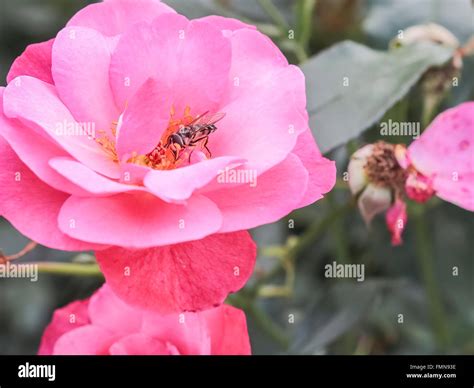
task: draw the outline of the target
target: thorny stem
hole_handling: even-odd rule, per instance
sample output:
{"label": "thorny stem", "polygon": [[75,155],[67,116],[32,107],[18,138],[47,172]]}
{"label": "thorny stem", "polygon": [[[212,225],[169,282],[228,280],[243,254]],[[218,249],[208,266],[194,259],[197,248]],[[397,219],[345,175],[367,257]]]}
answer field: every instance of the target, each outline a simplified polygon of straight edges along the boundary
{"label": "thorny stem", "polygon": [[22,257],[31,251],[37,246],[36,242],[31,241],[19,252],[15,254],[9,256],[5,256],[0,250],[0,263],[15,260]]}

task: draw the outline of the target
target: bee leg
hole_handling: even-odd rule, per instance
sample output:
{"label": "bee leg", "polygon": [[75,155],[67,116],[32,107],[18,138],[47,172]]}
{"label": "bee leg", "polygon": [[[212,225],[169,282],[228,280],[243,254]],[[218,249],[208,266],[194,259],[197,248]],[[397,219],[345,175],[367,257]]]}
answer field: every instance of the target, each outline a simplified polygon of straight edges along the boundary
{"label": "bee leg", "polygon": [[210,151],[207,146],[208,142],[208,137],[205,138],[207,139],[205,139],[203,144],[202,147],[206,152],[205,151],[207,159],[210,159],[212,155]]}
{"label": "bee leg", "polygon": [[191,156],[194,150],[194,147],[189,153],[188,160],[188,164],[191,164]]}
{"label": "bee leg", "polygon": [[177,161],[179,157],[179,150],[180,152],[179,146],[177,147],[175,143],[171,143],[169,148],[172,152],[174,159],[174,161]]}

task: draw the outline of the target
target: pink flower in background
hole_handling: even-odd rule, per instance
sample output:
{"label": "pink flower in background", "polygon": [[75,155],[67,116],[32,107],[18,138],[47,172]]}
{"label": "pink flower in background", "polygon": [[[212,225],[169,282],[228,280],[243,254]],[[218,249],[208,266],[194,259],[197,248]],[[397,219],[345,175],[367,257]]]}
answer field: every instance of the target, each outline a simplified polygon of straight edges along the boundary
{"label": "pink flower in background", "polygon": [[396,199],[395,203],[387,210],[385,218],[387,227],[392,235],[391,242],[394,246],[402,244],[402,237],[401,237],[407,221],[406,203],[400,199]]}
{"label": "pink flower in background", "polygon": [[114,295],[108,286],[104,285],[88,300],[74,302],[55,311],[52,321],[45,330],[38,353],[42,355],[251,355],[245,315],[241,310],[225,305],[199,313],[188,313],[165,315],[143,311],[128,305]]}
{"label": "pink flower in background", "polygon": [[[256,248],[247,233],[241,231],[278,220],[293,210],[319,200],[335,183],[335,163],[322,157],[309,129],[303,73],[290,64],[276,46],[253,27],[236,20],[213,16],[190,21],[159,1],[113,0],[88,6],[75,15],[53,40],[29,46],[14,63],[8,75],[8,86],[0,89],[0,120],[1,176],[0,213],[26,236],[48,247],[66,250],[97,250],[101,267],[112,287],[129,301],[143,304],[144,299],[155,300],[157,306],[167,298],[169,310],[199,310],[222,302],[227,294],[242,287],[253,269]],[[140,284],[150,286],[158,295],[133,291]],[[164,290],[176,290],[176,295],[165,294]],[[139,261],[148,271],[136,269]]]}
{"label": "pink flower in background", "polygon": [[386,224],[392,236],[392,245],[398,245],[402,243],[401,237],[407,221],[406,202],[407,198],[420,203],[426,202],[434,195],[470,211],[474,211],[474,102],[468,102],[440,113],[422,135],[407,148],[400,144],[395,145],[383,142],[366,145],[353,154],[349,166],[349,185],[353,194],[358,196],[358,206],[368,225],[376,214],[386,211]]}
{"label": "pink flower in background", "polygon": [[466,102],[439,114],[421,136],[408,147],[405,157],[406,161],[401,161],[402,167],[408,168],[409,176],[407,183],[407,193],[410,198],[419,202],[424,202],[427,196],[434,194],[444,200],[455,204],[467,210],[474,211],[474,102]]}

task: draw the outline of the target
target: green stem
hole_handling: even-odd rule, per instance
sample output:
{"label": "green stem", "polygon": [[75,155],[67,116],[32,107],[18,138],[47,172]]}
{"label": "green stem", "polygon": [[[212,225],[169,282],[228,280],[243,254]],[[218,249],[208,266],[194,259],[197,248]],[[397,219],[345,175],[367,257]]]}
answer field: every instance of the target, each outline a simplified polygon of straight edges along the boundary
{"label": "green stem", "polygon": [[287,349],[289,345],[289,341],[283,330],[272,321],[269,316],[252,301],[249,300],[242,292],[229,296],[227,301],[234,306],[244,309],[247,314],[254,320],[258,327],[272,339],[285,349]]}
{"label": "green stem", "polygon": [[59,275],[80,276],[103,276],[98,265],[94,264],[84,264],[61,262],[35,262],[29,264],[34,264],[38,265],[38,271],[41,273],[55,274]]}
{"label": "green stem", "polygon": [[348,212],[354,207],[354,203],[351,201],[330,212],[321,220],[310,225],[306,230],[300,237],[294,247],[290,250],[289,255],[295,257],[297,256],[311,245],[316,239],[322,233],[327,230],[330,225],[340,217]]}
{"label": "green stem", "polygon": [[258,0],[258,2],[263,10],[264,10],[285,35],[287,34],[290,27],[284,17],[278,9],[272,2],[271,0]]}
{"label": "green stem", "polygon": [[276,342],[285,349],[287,349],[289,345],[289,340],[283,332],[280,327],[275,324],[264,311],[257,307],[254,303],[251,303],[247,306],[246,311],[253,318],[263,332],[264,332],[268,335]]}
{"label": "green stem", "polygon": [[[344,218],[341,214],[341,216],[336,218],[330,226],[330,231],[332,235],[332,241],[334,250],[336,254],[337,261],[343,263],[347,263],[349,259],[349,249],[347,244],[346,235],[344,224]],[[333,193],[332,193],[327,196],[328,203],[332,211],[338,208]]]}
{"label": "green stem", "polygon": [[445,348],[449,342],[449,334],[445,314],[436,280],[434,271],[432,247],[430,243],[428,232],[422,208],[415,215],[415,224],[417,255],[425,288],[433,329],[437,344],[441,349]]}
{"label": "green stem", "polygon": [[[297,243],[290,248],[286,254],[286,256],[292,258],[294,264],[298,256],[305,250],[314,243],[319,236],[328,229],[331,224],[340,217],[353,209],[354,202],[350,201],[326,215],[325,217],[311,224],[300,237],[298,237]],[[281,266],[276,266],[266,274],[258,279],[253,287],[246,288],[251,295],[256,296],[260,287],[273,279],[281,273],[283,269]]]}
{"label": "green stem", "polygon": [[302,48],[306,51],[308,50],[309,42],[311,37],[312,23],[315,9],[316,5],[316,0],[299,0],[297,3],[297,18],[299,22],[298,24],[299,28],[298,33],[298,40]]}

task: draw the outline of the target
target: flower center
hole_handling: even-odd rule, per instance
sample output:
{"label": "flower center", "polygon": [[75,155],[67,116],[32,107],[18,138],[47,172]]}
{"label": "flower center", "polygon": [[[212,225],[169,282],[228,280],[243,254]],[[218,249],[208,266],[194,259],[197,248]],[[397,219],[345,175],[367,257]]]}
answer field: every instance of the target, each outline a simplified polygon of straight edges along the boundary
{"label": "flower center", "polygon": [[395,155],[395,146],[391,144],[380,141],[375,143],[372,155],[369,156],[364,167],[369,180],[378,185],[386,187],[391,187],[396,192],[400,193],[403,191],[405,182],[407,178],[407,172],[400,167]]}
{"label": "flower center", "polygon": [[176,118],[174,108],[171,109],[170,116],[170,121],[159,142],[148,154],[140,155],[133,153],[131,158],[127,160],[127,162],[150,167],[150,168],[160,170],[167,170],[176,168],[185,163],[188,162],[189,154],[192,150],[188,149],[188,147],[170,141],[171,137],[178,132],[181,128],[185,127],[195,119],[190,113],[190,108],[187,106],[181,119]]}
{"label": "flower center", "polygon": [[[177,118],[173,107],[171,110],[169,123],[160,140],[147,154],[139,154],[133,151],[131,156],[126,162],[148,167],[153,169],[162,170],[170,170],[189,163],[191,154],[197,146],[202,144],[189,144],[189,139],[194,128],[190,126],[198,116],[191,115],[189,107],[186,107],[181,118]],[[94,140],[102,146],[105,151],[115,162],[119,162],[119,158],[116,150],[116,136],[118,122],[113,122],[111,130],[113,138],[110,138],[105,131],[99,131],[99,135]],[[181,135],[177,134],[184,128],[188,128],[192,132]],[[207,134],[199,136],[203,140],[207,140]],[[210,157],[209,153],[206,157]]]}

